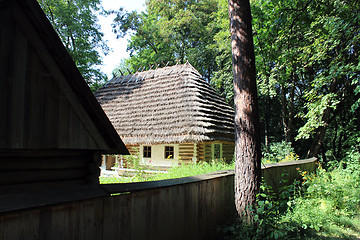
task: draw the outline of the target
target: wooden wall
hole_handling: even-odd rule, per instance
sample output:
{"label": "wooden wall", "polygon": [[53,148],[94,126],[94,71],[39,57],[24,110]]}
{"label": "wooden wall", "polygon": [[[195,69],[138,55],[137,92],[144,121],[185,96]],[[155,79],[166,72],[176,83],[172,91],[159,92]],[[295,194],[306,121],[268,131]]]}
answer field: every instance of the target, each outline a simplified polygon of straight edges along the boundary
{"label": "wooden wall", "polygon": [[194,143],[189,142],[191,143],[183,143],[179,144],[179,156],[182,164],[187,164],[192,162],[194,155],[194,151],[196,152],[197,150],[196,145],[194,145]]}
{"label": "wooden wall", "polygon": [[223,158],[225,162],[229,163],[233,160],[235,147],[235,143],[233,142],[223,142],[222,146],[223,150]]}
{"label": "wooden wall", "polygon": [[78,102],[71,89],[48,50],[47,50],[30,23],[12,1],[5,1],[0,10],[0,111],[0,149],[100,149],[106,149],[106,143],[98,137],[96,128],[82,107]]}
{"label": "wooden wall", "polygon": [[197,153],[197,157],[198,161],[210,161],[211,159],[211,144],[202,142],[201,143],[197,143],[197,149],[198,149]]}
{"label": "wooden wall", "polygon": [[[234,196],[234,171],[220,171],[219,172],[183,178],[150,182],[119,184],[110,184],[71,189],[64,191],[56,191],[30,195],[22,194],[21,198],[8,197],[3,195],[0,198],[0,239],[55,240],[110,240],[114,239],[133,240],[178,240],[202,240],[217,239],[215,233],[216,227],[232,220],[235,215]],[[316,170],[316,158],[278,164],[266,164],[262,170],[266,181],[279,182],[283,172],[290,173],[285,176],[289,185],[300,176],[297,168],[311,172]]]}
{"label": "wooden wall", "polygon": [[[216,239],[216,227],[233,219],[235,213],[234,198],[234,178],[232,172],[223,171],[212,174],[202,175],[174,180],[167,180],[144,183],[101,185],[104,196],[100,197],[102,191],[97,191],[93,198],[57,204],[41,207],[7,213],[0,209],[0,239],[55,240],[110,240],[114,239],[133,240],[181,240],[185,239],[192,240],[203,240]],[[88,194],[95,189],[84,188],[83,194]],[[82,195],[82,191],[79,188],[75,194]],[[48,197],[57,199],[55,194]]]}
{"label": "wooden wall", "polygon": [[[212,161],[212,156],[211,147],[212,143],[222,143],[223,159],[225,162],[229,163],[233,160],[234,148],[234,142],[225,142],[217,141],[215,142],[203,142],[195,144],[191,142],[187,143],[179,143],[179,155],[180,159],[179,164],[188,164],[192,162],[194,155],[197,159],[197,161]],[[132,156],[140,153],[139,145],[138,145],[126,145],[126,146]],[[110,170],[114,165],[115,162],[114,157],[109,155],[110,156],[105,156],[106,162],[106,169]],[[195,150],[195,155],[194,153]]]}
{"label": "wooden wall", "polygon": [[[203,142],[195,144],[191,142],[187,143],[183,143],[179,144],[179,155],[181,162],[187,164],[191,162],[194,156],[194,152],[195,150],[195,155],[199,162],[200,161],[211,161],[212,159],[211,144],[214,143],[220,143],[222,144],[223,154],[223,160],[229,163],[233,160],[234,148],[234,143],[232,142],[225,142],[217,141],[215,142]],[[140,152],[139,147],[139,145],[127,145],[127,149],[129,150],[130,154],[134,155]]]}
{"label": "wooden wall", "polygon": [[299,171],[307,171],[308,173],[312,173],[316,172],[317,166],[317,158],[306,159],[302,160],[278,163],[262,164],[262,174],[267,184],[271,186],[275,192],[279,192],[279,191],[283,186],[291,184],[296,180],[301,180],[302,176],[300,175]]}
{"label": "wooden wall", "polygon": [[98,177],[100,173],[99,167],[100,161],[100,155],[98,154],[81,151],[50,151],[46,152],[30,151],[10,151],[0,152],[0,194],[12,192],[34,191],[48,189],[58,188],[68,186],[72,186],[90,184],[99,184]]}
{"label": "wooden wall", "polygon": [[223,154],[223,160],[228,163],[229,163],[233,160],[234,150],[234,143],[232,142],[215,141],[213,142],[206,142],[198,143],[197,146],[198,151],[197,153],[197,157],[199,161],[207,161],[207,162],[212,160],[212,156],[211,147],[212,143],[220,143],[222,144]]}
{"label": "wooden wall", "polygon": [[131,155],[136,155],[140,153],[140,145],[126,145],[126,146],[128,150]]}

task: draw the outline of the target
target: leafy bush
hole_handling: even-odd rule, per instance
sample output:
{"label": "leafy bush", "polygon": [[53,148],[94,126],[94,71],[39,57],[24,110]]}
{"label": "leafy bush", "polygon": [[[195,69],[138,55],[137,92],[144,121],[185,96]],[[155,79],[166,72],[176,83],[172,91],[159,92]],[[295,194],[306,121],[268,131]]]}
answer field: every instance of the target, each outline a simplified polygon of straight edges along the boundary
{"label": "leafy bush", "polygon": [[292,229],[290,226],[281,222],[283,216],[289,208],[288,202],[293,200],[294,196],[299,195],[301,191],[301,186],[299,181],[295,181],[291,184],[283,187],[280,191],[279,195],[276,195],[270,186],[263,180],[260,187],[260,192],[257,196],[257,204],[256,209],[253,209],[253,224],[251,225],[240,223],[236,223],[233,225],[227,226],[219,229],[222,233],[222,239],[230,240],[241,239],[286,239]]}
{"label": "leafy bush", "polygon": [[359,172],[351,172],[346,169],[339,167],[331,171],[327,171],[321,168],[318,169],[317,176],[304,174],[304,188],[306,188],[304,195],[296,198],[289,202],[290,208],[284,216],[281,221],[289,223],[296,226],[297,231],[312,229],[318,232],[324,232],[342,237],[343,233],[360,227],[358,224],[359,217],[358,213],[360,209],[360,177]]}
{"label": "leafy bush", "polygon": [[328,171],[319,167],[316,174],[310,174],[303,172],[303,178],[302,182],[296,181],[288,186],[283,188],[279,196],[275,196],[270,187],[263,182],[261,186],[261,190],[257,197],[257,207],[253,212],[253,225],[246,225],[239,223],[220,228],[222,235],[222,239],[321,239],[329,237],[353,239],[359,239],[360,233],[360,154],[355,147],[342,162]]}
{"label": "leafy bush", "polygon": [[281,142],[276,142],[272,143],[268,146],[267,147],[263,145],[262,148],[263,157],[262,162],[265,163],[281,162],[299,160],[299,156],[295,153],[294,148],[292,147],[290,142],[283,141]]}

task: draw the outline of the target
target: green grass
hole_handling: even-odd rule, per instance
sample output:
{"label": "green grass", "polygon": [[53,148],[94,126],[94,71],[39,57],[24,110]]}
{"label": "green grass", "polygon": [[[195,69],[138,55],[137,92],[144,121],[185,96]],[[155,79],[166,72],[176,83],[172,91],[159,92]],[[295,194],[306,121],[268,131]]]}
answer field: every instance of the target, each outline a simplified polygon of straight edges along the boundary
{"label": "green grass", "polygon": [[209,163],[205,162],[195,163],[185,165],[175,166],[170,168],[167,173],[157,173],[150,176],[144,172],[141,168],[137,170],[135,176],[131,177],[112,176],[110,177],[100,177],[100,184],[118,183],[139,182],[160,180],[178,178],[198,175],[217,171],[221,170],[234,169],[234,164],[227,164],[223,162],[219,161],[213,161]]}

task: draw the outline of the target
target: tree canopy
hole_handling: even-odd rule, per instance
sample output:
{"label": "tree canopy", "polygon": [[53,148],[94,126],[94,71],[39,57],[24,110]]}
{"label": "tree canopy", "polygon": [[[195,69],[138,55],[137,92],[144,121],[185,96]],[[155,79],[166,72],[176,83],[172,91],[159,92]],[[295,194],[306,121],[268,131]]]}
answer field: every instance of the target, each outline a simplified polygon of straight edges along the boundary
{"label": "tree canopy", "polygon": [[109,50],[105,42],[102,40],[103,34],[100,30],[100,26],[97,22],[97,15],[104,12],[101,7],[101,0],[37,0],[60,37],[64,45],[73,59],[76,65],[91,88],[96,89],[106,78],[105,74],[102,73],[99,68],[102,62],[99,51],[103,51],[106,54]]}
{"label": "tree canopy", "polygon": [[121,8],[117,13],[113,26],[116,33],[120,37],[129,32],[134,32],[127,48],[130,52],[130,58],[128,61],[133,71],[155,65],[160,65],[183,63],[190,61],[194,66],[205,78],[210,79],[214,70],[217,70],[215,61],[217,51],[214,47],[215,41],[213,37],[220,29],[215,23],[218,6],[217,0],[184,1],[174,0],[163,0],[159,1],[151,0],[147,2],[147,12],[138,13],[136,12],[128,12]]}

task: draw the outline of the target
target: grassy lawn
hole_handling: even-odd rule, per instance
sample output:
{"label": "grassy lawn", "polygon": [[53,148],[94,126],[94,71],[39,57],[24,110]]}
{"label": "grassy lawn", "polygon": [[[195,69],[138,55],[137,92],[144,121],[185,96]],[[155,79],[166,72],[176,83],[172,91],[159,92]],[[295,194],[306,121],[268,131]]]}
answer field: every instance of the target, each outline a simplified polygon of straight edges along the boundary
{"label": "grassy lawn", "polygon": [[205,162],[194,164],[189,164],[185,165],[175,166],[169,169],[167,173],[160,172],[155,174],[149,175],[145,173],[144,169],[138,167],[136,170],[135,175],[132,177],[110,176],[112,177],[100,177],[100,184],[117,183],[139,182],[150,181],[178,178],[197,175],[213,172],[221,170],[234,169],[234,164],[225,164],[227,163],[213,161],[209,163]]}

